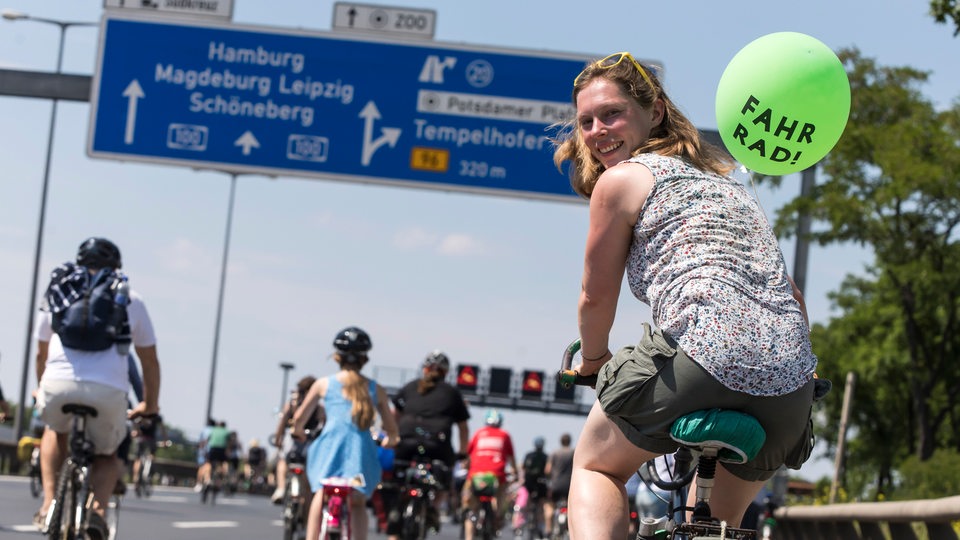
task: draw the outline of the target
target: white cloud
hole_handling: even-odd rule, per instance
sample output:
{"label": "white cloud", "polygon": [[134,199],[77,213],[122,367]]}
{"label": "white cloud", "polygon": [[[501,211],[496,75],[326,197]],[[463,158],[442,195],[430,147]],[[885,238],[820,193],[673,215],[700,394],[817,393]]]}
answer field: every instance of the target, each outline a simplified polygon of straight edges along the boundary
{"label": "white cloud", "polygon": [[464,234],[449,234],[442,239],[438,246],[438,253],[445,255],[458,256],[480,255],[486,251],[482,243],[475,238]]}
{"label": "white cloud", "polygon": [[398,231],[393,237],[393,245],[399,249],[406,251],[430,251],[442,256],[463,256],[480,255],[487,251],[481,242],[475,237],[461,233],[438,234],[419,227],[413,227]]}

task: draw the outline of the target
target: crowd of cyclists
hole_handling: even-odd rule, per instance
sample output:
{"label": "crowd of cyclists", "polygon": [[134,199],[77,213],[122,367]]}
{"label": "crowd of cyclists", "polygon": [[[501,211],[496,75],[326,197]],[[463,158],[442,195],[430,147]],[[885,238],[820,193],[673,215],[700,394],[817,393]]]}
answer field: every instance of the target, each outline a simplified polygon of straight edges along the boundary
{"label": "crowd of cyclists", "polygon": [[[550,452],[544,436],[534,437],[533,448],[520,459],[509,433],[504,427],[504,414],[495,408],[484,412],[483,425],[471,435],[468,423],[471,417],[469,404],[457,387],[447,382],[451,361],[442,351],[432,351],[422,362],[420,376],[402,387],[389,400],[397,435],[391,445],[382,445],[386,438],[381,423],[369,429],[381,468],[381,477],[368,479],[376,487],[363,502],[372,517],[372,528],[392,540],[406,538],[403,510],[404,472],[411,463],[430,464],[437,488],[430,500],[431,507],[418,526],[427,533],[439,531],[443,522],[456,527],[470,524],[470,512],[478,507],[475,485],[487,483],[492,486],[497,530],[514,534],[518,538],[566,538],[556,532],[558,511],[565,510],[573,459],[572,437],[565,432],[557,440],[558,446]],[[290,503],[287,483],[292,473],[298,475],[299,489],[298,538],[302,538],[315,490],[307,476],[308,449],[327,424],[327,413],[321,403],[301,424],[306,437],[291,437],[295,417],[318,378],[306,375],[297,382],[279,415],[277,424],[267,444],[251,438],[244,449],[237,432],[228,428],[226,422],[210,419],[197,440],[197,471],[193,488],[207,500],[206,489],[229,495],[239,491],[268,495],[272,503],[283,507]],[[126,493],[128,481],[138,497],[150,495],[149,485],[163,480],[148,467],[159,448],[170,443],[162,417],[156,414],[129,422],[128,434],[117,453],[125,465],[125,473],[114,491]],[[34,416],[35,431],[24,437],[21,452],[26,463],[32,447],[43,425]],[[641,514],[651,494],[636,492],[638,481],[627,484],[630,497],[639,501]],[[474,528],[467,525],[459,534],[467,540],[473,540]],[[353,334],[369,343],[369,336],[355,328]],[[140,393],[138,381],[131,381],[133,393]]]}
{"label": "crowd of cyclists", "polygon": [[[499,537],[505,530],[524,538],[566,538],[558,531],[557,512],[565,511],[574,457],[570,433],[559,436],[557,448],[548,453],[545,437],[535,437],[532,450],[519,459],[500,410],[485,410],[482,426],[471,434],[468,422],[471,417],[469,403],[457,387],[447,382],[451,361],[442,351],[431,351],[422,362],[420,376],[389,396],[389,417],[364,427],[379,466],[378,476],[364,479],[373,486],[360,502],[365,523],[372,516],[372,522],[355,530],[354,537],[362,540],[369,527],[393,540],[408,538],[408,516],[403,511],[405,487],[411,464],[428,465],[434,489],[429,499],[429,509],[416,526],[426,534],[439,531],[443,523],[462,528],[460,537],[473,540],[472,514],[478,507],[478,494],[488,492]],[[273,504],[286,508],[292,501],[288,483],[293,473],[302,489],[296,491],[298,538],[316,539],[316,530],[303,535],[309,515],[319,510],[312,502],[320,484],[308,474],[311,447],[332,423],[325,398],[316,396],[318,384],[330,379],[305,376],[297,382],[279,415],[278,422],[267,444],[251,438],[245,449],[237,432],[228,428],[226,421],[209,419],[197,440],[197,470],[193,485],[205,503],[211,494],[232,494],[239,491],[268,495]],[[159,447],[169,444],[167,430],[160,415],[147,415],[130,422],[127,436],[117,453],[126,468],[114,492],[125,493],[128,480],[138,497],[149,496],[151,484],[163,481],[150,467]],[[335,354],[359,354],[356,369],[362,368],[372,344],[364,331],[353,326],[341,332],[334,341]],[[347,474],[336,462],[325,474]],[[312,394],[314,408],[304,417],[305,404]],[[23,453],[28,453],[30,444],[39,440],[25,436]],[[132,382],[134,392],[139,392],[138,383]]]}

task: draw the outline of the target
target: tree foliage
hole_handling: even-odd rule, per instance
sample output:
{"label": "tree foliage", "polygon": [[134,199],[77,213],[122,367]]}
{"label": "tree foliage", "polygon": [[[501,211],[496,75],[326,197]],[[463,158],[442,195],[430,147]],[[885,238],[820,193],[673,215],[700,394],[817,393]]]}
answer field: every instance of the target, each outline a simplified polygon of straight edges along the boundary
{"label": "tree foliage", "polygon": [[930,0],[930,11],[937,23],[946,24],[951,20],[955,27],[954,36],[960,35],[960,4],[955,0]]}
{"label": "tree foliage", "polygon": [[816,224],[809,238],[820,245],[854,243],[871,248],[875,257],[862,276],[849,276],[829,298],[842,315],[812,329],[821,374],[835,381],[837,390],[826,403],[826,416],[831,419],[822,434],[833,446],[842,402],[842,382],[849,371],[858,376],[849,425],[855,436],[848,442],[847,477],[873,476],[873,495],[882,496],[893,487],[897,470],[910,455],[922,462],[931,458],[937,448],[960,449],[960,312],[960,245],[956,227],[960,221],[960,103],[940,112],[918,90],[929,74],[907,67],[881,67],[854,48],[838,53],[848,72],[852,95],[851,114],[842,138],[820,165],[820,183],[807,195],[798,197],[779,210],[775,226],[778,234],[789,235],[795,230],[799,212],[806,212]]}
{"label": "tree foliage", "polygon": [[946,494],[955,494],[960,493],[960,453],[954,450],[936,450],[930,460],[921,462],[915,457],[908,458],[900,468],[900,488],[897,493],[897,498],[901,500],[940,498]]}

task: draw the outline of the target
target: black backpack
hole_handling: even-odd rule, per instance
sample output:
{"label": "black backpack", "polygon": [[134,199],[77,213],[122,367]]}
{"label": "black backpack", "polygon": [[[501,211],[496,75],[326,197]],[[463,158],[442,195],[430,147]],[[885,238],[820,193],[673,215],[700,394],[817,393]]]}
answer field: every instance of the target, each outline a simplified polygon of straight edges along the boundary
{"label": "black backpack", "polygon": [[91,275],[86,267],[67,262],[53,271],[46,297],[52,316],[52,329],[58,334],[63,345],[69,348],[87,351],[102,351],[119,344],[120,354],[126,354],[130,341],[130,332],[127,311],[129,300],[129,288],[126,277],[114,269],[104,268]]}
{"label": "black backpack", "polygon": [[524,459],[523,468],[525,476],[529,479],[538,479],[544,477],[548,456],[543,452],[534,451],[527,454]]}

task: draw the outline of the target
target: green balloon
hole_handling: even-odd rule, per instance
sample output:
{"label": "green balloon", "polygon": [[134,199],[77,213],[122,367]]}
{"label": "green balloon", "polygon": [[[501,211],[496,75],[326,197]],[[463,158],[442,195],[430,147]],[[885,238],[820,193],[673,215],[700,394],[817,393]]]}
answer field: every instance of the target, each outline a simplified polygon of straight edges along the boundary
{"label": "green balloon", "polygon": [[719,82],[716,97],[716,116],[719,133],[729,153],[749,170],[768,175],[785,175],[801,171],[817,163],[836,145],[847,123],[851,101],[849,80],[841,62],[834,52],[817,39],[798,32],[779,32],[760,37],[742,48],[728,64]]}

